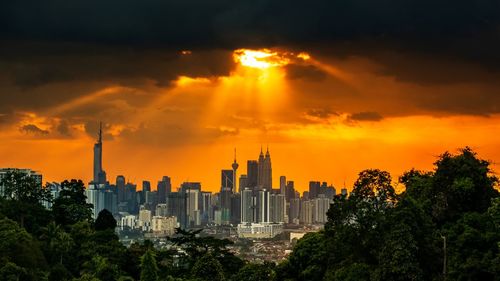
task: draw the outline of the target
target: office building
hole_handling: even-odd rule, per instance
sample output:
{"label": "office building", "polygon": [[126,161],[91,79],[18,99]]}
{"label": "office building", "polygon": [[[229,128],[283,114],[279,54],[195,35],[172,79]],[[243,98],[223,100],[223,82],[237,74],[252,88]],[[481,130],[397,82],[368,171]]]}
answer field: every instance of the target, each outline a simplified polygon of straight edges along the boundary
{"label": "office building", "polygon": [[158,203],[165,203],[167,194],[171,192],[171,178],[167,176],[163,176],[162,180],[158,181],[157,188],[158,196],[157,201],[158,199]]}
{"label": "office building", "polygon": [[255,160],[248,160],[247,163],[247,186],[244,186],[250,188],[253,190],[255,190],[258,184],[258,172],[259,174],[258,162]]}
{"label": "office building", "polygon": [[271,159],[269,151],[269,149],[268,148],[264,157],[264,155],[261,148],[261,150],[258,162],[258,188],[260,189],[264,189],[271,190],[272,188],[272,174]]}

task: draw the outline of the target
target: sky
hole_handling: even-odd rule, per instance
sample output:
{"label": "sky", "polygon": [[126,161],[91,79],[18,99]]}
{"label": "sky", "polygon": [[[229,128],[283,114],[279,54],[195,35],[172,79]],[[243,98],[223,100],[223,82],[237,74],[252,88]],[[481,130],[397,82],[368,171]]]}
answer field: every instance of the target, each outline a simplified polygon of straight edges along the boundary
{"label": "sky", "polygon": [[350,187],[361,170],[373,167],[389,171],[395,180],[404,172],[412,168],[430,170],[440,154],[470,145],[483,159],[491,160],[494,172],[500,169],[500,1],[379,1],[365,0],[303,1],[237,0],[203,1],[199,0],[177,1],[146,0],[142,1],[42,1],[28,0],[0,2],[0,167],[22,167],[40,171],[47,182],[75,178],[90,182],[92,175],[92,153],[100,120],[104,125],[104,167],[111,182],[120,174],[136,184],[149,179],[154,184],[164,175],[171,176],[174,188],[184,181],[200,181],[205,190],[217,191],[220,187],[220,169],[230,169],[236,151],[240,174],[246,173],[246,160],[257,159],[261,148],[270,150],[273,170],[273,186],[278,187],[281,174],[293,181],[299,191],[307,190],[309,180],[325,181],[338,187]]}

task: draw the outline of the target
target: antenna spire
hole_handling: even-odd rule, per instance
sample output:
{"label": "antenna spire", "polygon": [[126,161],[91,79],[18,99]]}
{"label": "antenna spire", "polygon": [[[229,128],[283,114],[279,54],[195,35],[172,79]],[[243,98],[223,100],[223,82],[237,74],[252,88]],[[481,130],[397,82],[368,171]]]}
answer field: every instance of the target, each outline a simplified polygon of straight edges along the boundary
{"label": "antenna spire", "polygon": [[102,141],[102,122],[100,121],[99,125],[99,129],[98,142],[101,143]]}

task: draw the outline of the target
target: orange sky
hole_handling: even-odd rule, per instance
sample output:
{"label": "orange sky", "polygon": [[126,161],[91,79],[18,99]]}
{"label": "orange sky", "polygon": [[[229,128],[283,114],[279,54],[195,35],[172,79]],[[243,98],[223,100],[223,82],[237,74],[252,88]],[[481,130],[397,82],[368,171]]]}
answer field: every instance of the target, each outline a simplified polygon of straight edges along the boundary
{"label": "orange sky", "polygon": [[[59,181],[70,178],[81,178],[88,183],[92,172],[92,149],[99,120],[105,122],[104,167],[111,182],[121,173],[129,180],[139,184],[144,179],[154,183],[164,175],[172,177],[174,188],[184,181],[201,181],[203,189],[215,191],[220,187],[220,170],[230,168],[235,146],[240,167],[238,174],[245,173],[247,159],[257,159],[260,147],[269,145],[272,159],[273,185],[278,188],[280,174],[294,181],[298,191],[306,190],[310,180],[326,181],[340,188],[345,183],[349,187],[363,168],[378,168],[390,171],[395,178],[411,168],[430,169],[437,156],[447,150],[454,152],[459,147],[470,146],[483,158],[497,163],[500,159],[500,114],[482,114],[468,112],[468,103],[473,108],[476,96],[488,104],[480,94],[497,90],[497,85],[474,81],[447,83],[426,83],[406,80],[386,71],[375,61],[360,57],[334,58],[277,49],[246,54],[242,51],[220,55],[232,66],[227,74],[208,75],[203,72],[179,73],[169,86],[159,86],[147,79],[125,84],[111,80],[95,82],[76,81],[55,83],[34,89],[32,95],[75,91],[79,94],[39,108],[15,109],[11,122],[0,125],[0,166],[31,168],[42,172],[46,181]],[[193,51],[179,54],[180,63],[198,55]],[[493,169],[499,171],[499,166],[495,163]]]}

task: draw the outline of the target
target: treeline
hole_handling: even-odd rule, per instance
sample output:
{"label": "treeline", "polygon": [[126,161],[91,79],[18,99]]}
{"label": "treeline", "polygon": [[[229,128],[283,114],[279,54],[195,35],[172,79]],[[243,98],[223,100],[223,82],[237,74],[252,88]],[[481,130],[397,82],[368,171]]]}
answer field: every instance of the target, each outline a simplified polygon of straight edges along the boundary
{"label": "treeline", "polygon": [[16,173],[8,174],[2,182],[5,195],[0,201],[0,280],[200,280],[304,280],[500,280],[500,202],[497,178],[491,173],[488,162],[480,159],[467,147],[455,155],[446,152],[438,159],[432,172],[410,170],[397,181],[406,188],[402,194],[396,194],[393,180],[388,172],[377,170],[361,171],[350,196],[336,196],[328,212],[328,221],[323,231],[306,235],[300,239],[287,259],[277,265],[269,263],[260,264],[248,263],[226,250],[231,241],[198,236],[199,231],[186,231],[178,229],[176,237],[171,238],[172,248],[157,249],[148,241],[133,244],[127,248],[120,243],[115,233],[116,221],[107,210],[102,211],[94,222],[91,217],[91,206],[85,203],[84,182],[75,180],[63,182],[60,197],[55,199],[51,210],[46,209],[39,203],[51,199],[46,190],[33,188],[37,184],[26,176]]}

